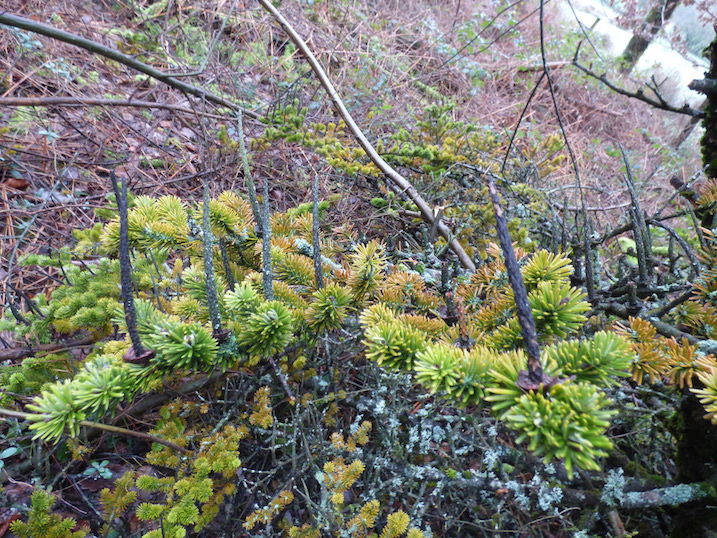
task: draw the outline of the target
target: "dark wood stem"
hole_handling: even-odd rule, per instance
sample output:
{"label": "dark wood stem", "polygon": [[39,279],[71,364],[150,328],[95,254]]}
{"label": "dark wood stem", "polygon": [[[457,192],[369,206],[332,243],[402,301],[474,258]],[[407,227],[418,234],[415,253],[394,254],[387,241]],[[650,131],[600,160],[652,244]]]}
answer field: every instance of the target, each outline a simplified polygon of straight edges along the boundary
{"label": "dark wood stem", "polygon": [[205,280],[205,286],[208,310],[213,331],[216,334],[221,331],[221,322],[217,289],[216,278],[214,270],[213,236],[211,228],[210,213],[210,202],[208,178],[205,176],[203,187],[203,210],[202,233]]}
{"label": "dark wood stem", "polygon": [[121,189],[114,171],[110,175],[118,207],[120,223],[120,231],[119,254],[121,278],[121,293],[128,333],[131,341],[135,357],[139,358],[145,353],[137,330],[136,315],[134,304],[132,277],[132,271],[129,250],[128,213],[127,186],[125,180],[121,180]]}
{"label": "dark wood stem", "polygon": [[319,176],[315,172],[312,182],[312,199],[313,203],[312,210],[312,231],[313,251],[314,265],[317,289],[322,289],[324,286],[323,271],[323,267],[320,246],[319,211]]}
{"label": "dark wood stem", "polygon": [[542,366],[540,360],[540,351],[535,323],[529,302],[526,288],[518,264],[505,218],[503,213],[495,183],[492,177],[488,176],[488,186],[491,197],[496,219],[496,228],[504,259],[509,281],[514,293],[517,317],[520,325],[528,358],[527,364],[528,368],[527,374],[528,380],[531,384],[540,385],[544,380]]}

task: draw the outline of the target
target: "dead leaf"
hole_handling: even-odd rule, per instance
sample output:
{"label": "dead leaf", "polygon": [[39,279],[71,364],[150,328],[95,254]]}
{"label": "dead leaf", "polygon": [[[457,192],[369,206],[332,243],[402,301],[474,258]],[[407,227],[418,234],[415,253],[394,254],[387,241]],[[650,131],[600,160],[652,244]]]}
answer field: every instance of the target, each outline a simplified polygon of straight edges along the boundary
{"label": "dead leaf", "polygon": [[11,177],[4,181],[2,184],[7,187],[12,189],[21,190],[25,190],[30,185],[27,181],[21,178],[17,178]]}

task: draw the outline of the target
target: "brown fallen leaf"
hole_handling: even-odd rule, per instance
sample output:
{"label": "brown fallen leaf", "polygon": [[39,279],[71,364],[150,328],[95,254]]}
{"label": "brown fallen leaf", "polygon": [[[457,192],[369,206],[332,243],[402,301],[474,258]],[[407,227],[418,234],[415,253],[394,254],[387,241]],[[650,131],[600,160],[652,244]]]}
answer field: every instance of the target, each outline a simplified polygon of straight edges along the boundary
{"label": "brown fallen leaf", "polygon": [[20,190],[24,190],[28,188],[29,184],[25,179],[19,178],[10,177],[1,184],[4,186],[13,189]]}

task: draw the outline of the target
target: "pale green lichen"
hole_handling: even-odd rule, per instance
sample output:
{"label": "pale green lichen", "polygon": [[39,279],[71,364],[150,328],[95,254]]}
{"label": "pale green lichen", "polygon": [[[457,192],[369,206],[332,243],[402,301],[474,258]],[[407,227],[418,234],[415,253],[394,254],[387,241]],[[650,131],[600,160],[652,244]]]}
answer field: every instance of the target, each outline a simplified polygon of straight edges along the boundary
{"label": "pale green lichen", "polygon": [[609,506],[616,506],[622,503],[624,498],[625,477],[623,469],[611,469],[608,472],[601,496],[601,502]]}
{"label": "pale green lichen", "polygon": [[705,354],[708,355],[708,354],[717,355],[717,340],[708,339],[710,340],[703,340],[698,343],[698,349]]}
{"label": "pale green lichen", "polygon": [[670,487],[660,488],[645,492],[628,492],[621,504],[627,508],[638,508],[646,506],[678,506],[690,502],[706,498],[715,498],[715,490],[712,486],[702,483],[695,484],[680,484]]}

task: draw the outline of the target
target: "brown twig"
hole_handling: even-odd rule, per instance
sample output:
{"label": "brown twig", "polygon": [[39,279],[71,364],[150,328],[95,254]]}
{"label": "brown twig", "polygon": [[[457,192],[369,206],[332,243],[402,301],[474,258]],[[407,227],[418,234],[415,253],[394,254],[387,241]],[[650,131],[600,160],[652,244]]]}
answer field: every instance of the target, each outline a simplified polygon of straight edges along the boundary
{"label": "brown twig", "polygon": [[623,537],[627,535],[623,524],[621,520],[619,515],[616,510],[609,510],[607,516],[608,514],[608,520],[613,532],[613,536],[618,537]]}
{"label": "brown twig", "polygon": [[285,391],[290,401],[294,402],[296,399],[293,393],[288,384],[286,377],[273,358],[269,357],[271,358],[268,359],[276,375]]}

